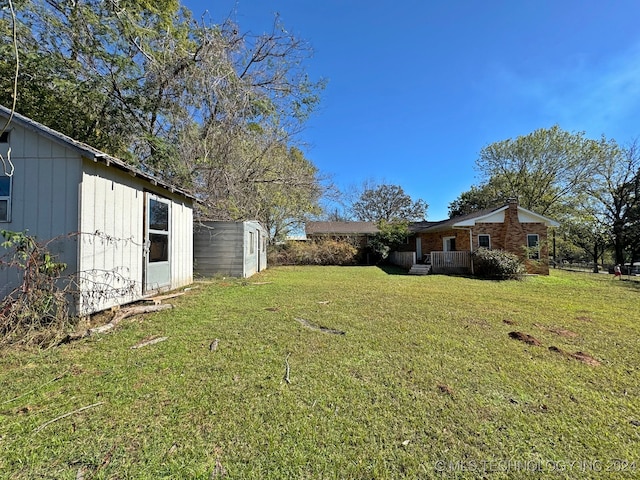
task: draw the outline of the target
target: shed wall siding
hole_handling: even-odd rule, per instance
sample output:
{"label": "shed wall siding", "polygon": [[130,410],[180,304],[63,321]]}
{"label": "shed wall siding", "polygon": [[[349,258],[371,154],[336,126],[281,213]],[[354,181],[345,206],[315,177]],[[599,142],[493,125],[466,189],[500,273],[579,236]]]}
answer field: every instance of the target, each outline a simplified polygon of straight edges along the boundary
{"label": "shed wall siding", "polygon": [[193,246],[193,210],[192,203],[178,196],[172,195],[168,197],[172,200],[171,245],[171,257],[172,261],[171,284],[171,289],[175,289],[193,282],[193,265],[194,261]]}
{"label": "shed wall siding", "polygon": [[[237,277],[249,277],[267,267],[266,258],[267,254],[263,240],[267,237],[267,233],[260,223],[255,221],[236,222],[206,221],[195,225],[194,242],[194,270],[196,275],[207,277],[222,275]],[[251,231],[253,235],[253,253],[250,245]]]}
{"label": "shed wall siding", "polygon": [[[142,296],[143,265],[143,213],[144,198],[142,190],[135,182],[134,178],[125,173],[85,159],[81,193],[81,231],[79,255],[82,291],[81,308],[83,312],[94,311],[133,301]],[[99,285],[103,285],[105,289],[98,289]]]}
{"label": "shed wall siding", "polygon": [[[144,217],[145,187],[154,188],[145,181],[121,171],[85,159],[81,195],[81,219],[80,264],[83,279],[82,286],[83,297],[81,303],[83,312],[100,310],[140,299],[143,295],[144,247]],[[171,279],[170,290],[192,283],[193,278],[192,221],[192,205],[181,197],[156,188],[154,192],[171,200],[171,224],[170,237]],[[92,294],[98,285],[107,285],[106,293]]]}
{"label": "shed wall siding", "polygon": [[[266,257],[266,252],[263,253],[262,246],[262,240],[266,235],[266,231],[258,222],[252,221],[246,221],[244,224],[244,258],[243,277],[249,277],[261,270],[262,256]],[[253,238],[251,241],[251,233],[253,233]],[[253,242],[253,250],[251,247],[251,242]]]}
{"label": "shed wall siding", "polygon": [[243,261],[244,245],[244,228],[242,222],[202,222],[195,225],[194,242],[194,271],[196,275],[206,277],[221,275],[244,277],[244,265]]}
{"label": "shed wall siding", "polygon": [[[11,217],[9,222],[0,222],[0,228],[12,231],[26,231],[40,242],[44,242],[57,238],[47,246],[57,260],[68,264],[65,273],[74,273],[77,269],[76,257],[77,249],[77,240],[73,234],[78,231],[78,192],[81,176],[80,160],[75,151],[56,144],[18,125],[11,125],[9,144],[3,145],[0,151],[6,160],[8,148],[11,148],[11,161],[15,167],[12,180],[11,205]],[[21,283],[21,276],[16,269],[0,269],[0,300]],[[8,252],[0,246],[0,257]]]}

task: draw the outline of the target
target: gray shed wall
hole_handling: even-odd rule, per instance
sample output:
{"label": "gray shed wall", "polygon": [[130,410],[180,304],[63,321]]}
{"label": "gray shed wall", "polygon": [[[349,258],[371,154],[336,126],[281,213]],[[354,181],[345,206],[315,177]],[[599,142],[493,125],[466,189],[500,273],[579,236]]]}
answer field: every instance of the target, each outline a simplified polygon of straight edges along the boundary
{"label": "gray shed wall", "polygon": [[[75,272],[77,268],[77,239],[66,235],[78,232],[78,192],[82,175],[77,153],[73,150],[44,138],[32,131],[13,124],[10,128],[9,144],[0,144],[0,154],[7,160],[9,146],[11,150],[10,158],[14,167],[11,191],[11,216],[9,222],[0,222],[0,229],[18,232],[26,231],[40,242],[58,238],[47,246],[59,261],[68,264],[66,272]],[[22,282],[18,270],[5,268],[0,270],[0,300]],[[6,250],[0,247],[0,257],[6,254]],[[0,243],[6,240],[0,236]]]}
{"label": "gray shed wall", "polygon": [[[137,300],[143,296],[144,244],[143,230],[144,220],[144,191],[150,191],[171,200],[170,254],[171,268],[171,290],[188,284],[193,281],[193,227],[192,200],[180,194],[171,192],[144,179],[114,167],[82,158],[78,150],[69,146],[66,142],[43,135],[32,125],[25,129],[18,121],[11,124],[9,144],[0,144],[0,152],[6,160],[10,146],[12,162],[15,168],[12,179],[11,200],[11,217],[9,222],[0,222],[0,230],[26,231],[41,241],[61,237],[47,246],[58,260],[67,264],[66,275],[78,274],[80,278],[80,299],[75,311],[87,313]],[[0,268],[0,300],[21,284],[21,273],[17,269]],[[91,299],[91,289],[97,285],[107,285],[111,287],[109,295]],[[127,292],[117,289],[126,282],[132,282],[136,285]],[[0,246],[0,258],[8,252]]]}
{"label": "gray shed wall", "polygon": [[[263,240],[266,236],[266,230],[256,221],[236,222],[206,221],[195,224],[194,233],[194,274],[203,277],[209,277],[217,275],[246,278],[265,268],[266,268],[266,249]],[[253,248],[250,247],[253,232]]]}

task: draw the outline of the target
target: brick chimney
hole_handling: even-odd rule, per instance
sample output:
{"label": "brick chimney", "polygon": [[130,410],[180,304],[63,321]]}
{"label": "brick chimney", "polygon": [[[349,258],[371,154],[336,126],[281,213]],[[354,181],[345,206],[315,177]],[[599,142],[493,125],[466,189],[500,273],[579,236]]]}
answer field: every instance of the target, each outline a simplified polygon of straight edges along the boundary
{"label": "brick chimney", "polygon": [[518,217],[518,202],[517,198],[511,198],[507,200],[508,209],[505,211],[504,228],[504,245],[506,250],[522,257],[524,253],[523,249],[526,245],[526,236],[525,231]]}

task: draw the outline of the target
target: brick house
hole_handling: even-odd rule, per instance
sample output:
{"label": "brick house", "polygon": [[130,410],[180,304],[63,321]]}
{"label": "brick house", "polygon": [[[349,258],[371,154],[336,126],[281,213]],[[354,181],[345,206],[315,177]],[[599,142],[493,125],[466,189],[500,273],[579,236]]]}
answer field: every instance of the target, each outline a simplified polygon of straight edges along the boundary
{"label": "brick house", "polygon": [[412,249],[415,244],[416,257],[419,263],[429,263],[434,273],[464,273],[473,272],[470,253],[481,247],[492,249],[498,249],[513,253],[523,259],[528,272],[538,274],[549,274],[548,228],[560,226],[556,221],[520,207],[516,200],[511,200],[505,205],[438,222],[423,222],[412,224],[411,229],[414,234]]}

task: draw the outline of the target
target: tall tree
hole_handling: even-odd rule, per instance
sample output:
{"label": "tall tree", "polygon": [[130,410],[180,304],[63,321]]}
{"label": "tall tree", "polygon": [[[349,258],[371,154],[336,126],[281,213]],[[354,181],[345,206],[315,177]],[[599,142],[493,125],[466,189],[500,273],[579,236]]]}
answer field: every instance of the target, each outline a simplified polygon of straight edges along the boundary
{"label": "tall tree", "polygon": [[608,142],[609,149],[603,149],[602,154],[590,182],[586,185],[586,190],[594,203],[598,213],[608,225],[612,239],[616,263],[621,264],[625,262],[625,250],[634,250],[628,239],[632,238],[635,222],[635,213],[640,206],[640,146],[636,141],[624,148],[620,148],[613,142]]}
{"label": "tall tree", "polygon": [[377,222],[381,220],[388,222],[392,222],[400,220],[413,221],[425,220],[428,206],[424,200],[420,199],[414,201],[400,186],[384,184],[374,188],[364,190],[359,199],[353,203],[352,208],[355,217],[361,221],[368,221]]}
{"label": "tall tree", "polygon": [[571,218],[566,219],[563,225],[563,232],[566,238],[574,245],[578,247],[590,258],[593,263],[594,273],[598,273],[599,269],[598,265],[602,259],[605,252],[611,243],[610,229],[608,226],[593,208],[584,208],[576,210]]}
{"label": "tall tree", "polygon": [[[53,128],[131,162],[170,181],[193,190],[201,200],[202,212],[212,212],[220,218],[268,218],[264,209],[282,209],[283,195],[273,193],[277,185],[281,192],[300,192],[303,184],[308,199],[314,199],[320,186],[316,168],[295,152],[296,138],[318,103],[325,81],[311,81],[303,68],[312,51],[305,42],[289,34],[276,17],[271,31],[261,35],[244,34],[231,20],[216,24],[203,20],[195,23],[189,10],[180,7],[178,0],[18,0],[18,40],[21,63],[18,96],[19,111]],[[0,54],[8,57],[11,38],[10,20],[2,10],[0,16]],[[9,104],[14,91],[4,82],[0,88],[0,103]],[[298,208],[315,212],[315,201],[297,201]],[[8,62],[0,64],[0,78],[11,78]]]}
{"label": "tall tree", "polygon": [[575,193],[580,191],[591,176],[600,157],[601,143],[585,138],[583,133],[570,133],[554,126],[548,129],[539,129],[527,135],[490,144],[481,150],[477,165],[484,182],[497,182],[501,187],[504,194],[517,198],[522,206],[544,215],[557,215],[570,203]]}
{"label": "tall tree", "polygon": [[489,208],[495,207],[505,204],[510,196],[505,188],[499,177],[489,179],[486,183],[476,186],[472,186],[468,191],[461,193],[459,197],[448,205],[448,213],[450,218],[465,215]]}

